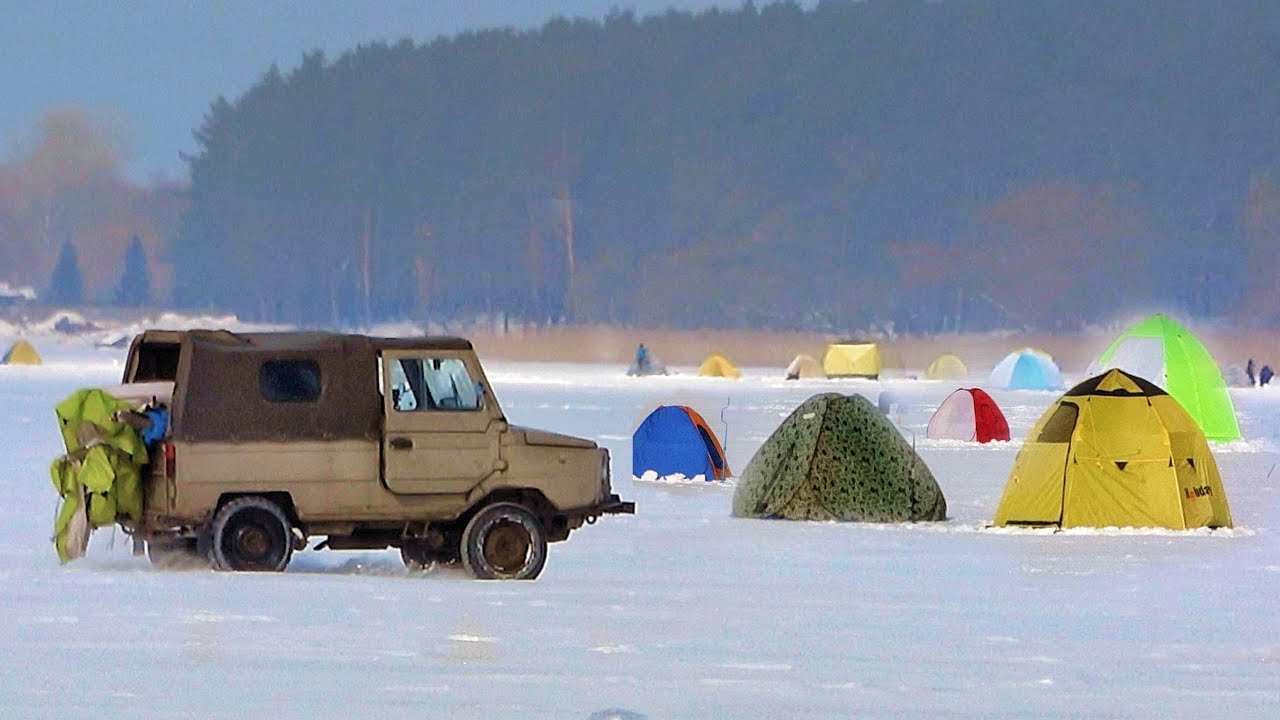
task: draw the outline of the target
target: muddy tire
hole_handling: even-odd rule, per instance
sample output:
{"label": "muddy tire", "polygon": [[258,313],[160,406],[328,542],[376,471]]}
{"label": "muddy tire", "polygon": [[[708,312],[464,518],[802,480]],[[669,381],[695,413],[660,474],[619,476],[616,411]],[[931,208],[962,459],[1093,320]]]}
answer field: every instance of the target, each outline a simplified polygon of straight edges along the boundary
{"label": "muddy tire", "polygon": [[147,554],[152,566],[157,569],[175,571],[201,569],[206,569],[211,565],[207,556],[202,555],[198,552],[196,539],[176,538],[178,539],[154,539],[147,541],[146,548]]}
{"label": "muddy tire", "polygon": [[214,568],[225,571],[278,572],[284,570],[292,555],[294,539],[291,523],[279,506],[263,497],[251,496],[234,499],[218,510],[211,524],[211,555]]}
{"label": "muddy tire", "polygon": [[519,504],[500,502],[485,507],[468,522],[462,534],[461,549],[461,562],[473,576],[479,579],[534,579],[541,573],[547,557],[547,536],[542,524],[530,510]]}

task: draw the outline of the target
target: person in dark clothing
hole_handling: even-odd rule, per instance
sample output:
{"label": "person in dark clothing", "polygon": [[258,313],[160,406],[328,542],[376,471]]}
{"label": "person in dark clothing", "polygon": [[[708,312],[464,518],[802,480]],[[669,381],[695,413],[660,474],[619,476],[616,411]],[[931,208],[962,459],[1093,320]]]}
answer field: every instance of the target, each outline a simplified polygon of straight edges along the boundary
{"label": "person in dark clothing", "polygon": [[1266,386],[1272,378],[1274,374],[1273,370],[1271,369],[1269,365],[1263,365],[1259,373],[1259,382],[1260,386]]}
{"label": "person in dark clothing", "polygon": [[1251,386],[1256,385],[1255,372],[1255,363],[1253,359],[1249,357],[1245,371],[1248,379]]}

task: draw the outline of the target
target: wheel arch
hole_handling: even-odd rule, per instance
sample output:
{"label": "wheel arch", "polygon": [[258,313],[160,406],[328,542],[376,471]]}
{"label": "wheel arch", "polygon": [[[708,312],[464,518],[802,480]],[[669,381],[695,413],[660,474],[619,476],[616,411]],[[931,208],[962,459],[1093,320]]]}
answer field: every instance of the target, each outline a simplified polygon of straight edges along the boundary
{"label": "wheel arch", "polygon": [[225,505],[234,500],[245,497],[261,497],[275,503],[284,513],[286,517],[294,527],[305,531],[304,525],[301,521],[290,493],[286,491],[252,491],[248,492],[230,492],[221,494],[210,518],[210,522],[222,509]]}
{"label": "wheel arch", "polygon": [[461,526],[465,526],[473,517],[486,507],[495,503],[510,502],[526,507],[536,516],[548,535],[548,540],[552,542],[568,536],[568,517],[554,506],[539,489],[531,488],[500,488],[491,492],[471,506],[457,521]]}

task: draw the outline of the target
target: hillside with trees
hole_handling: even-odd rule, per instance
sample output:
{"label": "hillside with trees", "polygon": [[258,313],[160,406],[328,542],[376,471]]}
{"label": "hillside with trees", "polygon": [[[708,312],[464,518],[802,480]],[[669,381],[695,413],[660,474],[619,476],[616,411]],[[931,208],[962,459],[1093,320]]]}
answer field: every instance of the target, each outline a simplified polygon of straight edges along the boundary
{"label": "hillside with trees", "polygon": [[913,332],[1019,327],[1070,329],[1132,309],[1158,306],[1194,316],[1280,324],[1280,291],[1273,252],[1280,235],[1280,7],[1272,0],[1242,0],[1223,7],[1194,0],[1149,3],[1055,2],[820,2],[812,11],[785,4],[639,18],[621,11],[599,22],[556,20],[533,32],[484,31],[431,42],[364,45],[333,59],[312,53],[288,73],[272,68],[242,97],[214,101],[197,135],[186,212],[170,238],[174,302],[183,308],[231,310],[248,319],[331,325],[403,317],[422,322],[500,314],[525,321],[834,331],[886,326]]}
{"label": "hillside with trees", "polygon": [[47,113],[39,122],[27,146],[21,147],[11,162],[0,165],[0,281],[36,289],[40,302],[69,305],[138,306],[165,303],[171,299],[172,277],[168,261],[168,243],[173,240],[184,205],[184,188],[164,181],[142,186],[126,181],[121,174],[121,150],[112,133],[95,115],[80,108],[67,108]]}

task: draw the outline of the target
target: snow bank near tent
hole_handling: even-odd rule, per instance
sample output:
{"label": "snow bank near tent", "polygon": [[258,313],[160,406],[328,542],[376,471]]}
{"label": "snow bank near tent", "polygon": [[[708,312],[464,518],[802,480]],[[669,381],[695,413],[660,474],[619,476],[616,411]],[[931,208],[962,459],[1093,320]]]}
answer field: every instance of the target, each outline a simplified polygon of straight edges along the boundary
{"label": "snow bank near tent", "polygon": [[122,353],[134,336],[147,329],[170,329],[181,330],[198,328],[227,329],[236,332],[250,332],[295,329],[287,325],[245,322],[232,315],[194,314],[167,312],[140,316],[132,315],[126,317],[101,314],[88,314],[63,308],[34,317],[0,320],[0,341],[11,343],[19,337],[27,339],[39,350],[47,365],[73,361],[83,357],[85,350],[95,350],[104,357],[110,355],[122,359]]}

